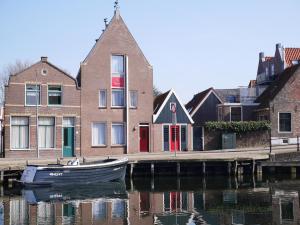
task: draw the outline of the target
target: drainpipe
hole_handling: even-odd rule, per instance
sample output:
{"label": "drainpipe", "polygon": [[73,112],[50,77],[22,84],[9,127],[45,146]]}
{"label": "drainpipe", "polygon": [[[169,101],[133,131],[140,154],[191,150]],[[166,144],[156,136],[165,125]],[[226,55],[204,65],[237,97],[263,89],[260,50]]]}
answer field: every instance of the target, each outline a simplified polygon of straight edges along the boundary
{"label": "drainpipe", "polygon": [[128,60],[128,56],[126,56],[126,88],[125,86],[126,90],[126,150],[125,154],[128,154],[129,150],[129,121],[130,123],[129,118],[129,75]]}

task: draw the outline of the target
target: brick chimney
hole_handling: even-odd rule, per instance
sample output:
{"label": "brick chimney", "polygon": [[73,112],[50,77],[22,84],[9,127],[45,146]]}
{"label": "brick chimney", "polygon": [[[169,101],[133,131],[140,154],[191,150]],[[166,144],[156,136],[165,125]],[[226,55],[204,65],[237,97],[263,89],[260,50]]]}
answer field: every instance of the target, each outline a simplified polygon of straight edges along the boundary
{"label": "brick chimney", "polygon": [[260,52],[259,55],[259,59],[260,61],[264,61],[264,52]]}
{"label": "brick chimney", "polygon": [[42,62],[47,62],[48,57],[46,56],[42,56],[41,59]]}

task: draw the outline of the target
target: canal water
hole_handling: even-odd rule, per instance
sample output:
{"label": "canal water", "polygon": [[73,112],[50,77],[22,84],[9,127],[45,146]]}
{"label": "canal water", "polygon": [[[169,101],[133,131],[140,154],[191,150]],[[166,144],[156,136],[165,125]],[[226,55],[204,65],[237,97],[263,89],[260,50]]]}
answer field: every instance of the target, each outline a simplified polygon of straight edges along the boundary
{"label": "canal water", "polygon": [[243,225],[276,225],[282,224],[297,225],[300,221],[299,197],[300,185],[300,179],[283,177],[268,177],[264,178],[242,177],[210,176],[205,178],[196,176],[190,177],[156,177],[155,179],[143,178],[128,179],[125,183],[113,183],[79,186],[48,188],[29,188],[23,189],[17,186],[6,186],[1,189],[0,218],[0,224],[10,224],[14,225],[29,224],[40,224],[44,225],[51,224],[100,224],[119,225],[123,224],[140,225],[148,225],[152,224],[163,225]]}

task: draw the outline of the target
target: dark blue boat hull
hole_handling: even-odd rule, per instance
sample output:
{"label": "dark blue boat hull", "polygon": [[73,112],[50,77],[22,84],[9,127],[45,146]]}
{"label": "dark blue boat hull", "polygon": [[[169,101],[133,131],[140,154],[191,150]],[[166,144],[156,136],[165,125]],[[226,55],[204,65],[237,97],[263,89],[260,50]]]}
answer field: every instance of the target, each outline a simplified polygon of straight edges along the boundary
{"label": "dark blue boat hull", "polygon": [[[27,180],[21,178],[21,182],[26,185],[55,185],[78,184],[84,184],[113,181],[124,180],[126,172],[127,161],[123,161],[115,164],[111,163],[109,165],[101,164],[94,166],[93,165],[89,166],[54,166],[38,167],[30,166],[34,174],[30,182]],[[23,172],[26,173],[26,170]]]}

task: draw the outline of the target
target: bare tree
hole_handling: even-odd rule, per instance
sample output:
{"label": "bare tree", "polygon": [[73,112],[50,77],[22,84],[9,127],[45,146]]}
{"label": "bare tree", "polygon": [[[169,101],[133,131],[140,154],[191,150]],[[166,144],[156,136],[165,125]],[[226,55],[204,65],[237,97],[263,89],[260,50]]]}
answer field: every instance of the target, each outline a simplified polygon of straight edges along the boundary
{"label": "bare tree", "polygon": [[153,88],[153,96],[156,97],[161,94],[163,93],[154,85]]}
{"label": "bare tree", "polygon": [[18,73],[24,70],[30,66],[31,64],[30,62],[26,61],[17,60],[13,63],[11,63],[3,67],[1,71],[0,72],[0,105],[4,105],[5,93],[5,85],[7,85],[9,80],[10,75],[13,75]]}

